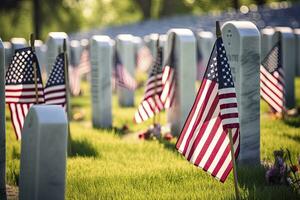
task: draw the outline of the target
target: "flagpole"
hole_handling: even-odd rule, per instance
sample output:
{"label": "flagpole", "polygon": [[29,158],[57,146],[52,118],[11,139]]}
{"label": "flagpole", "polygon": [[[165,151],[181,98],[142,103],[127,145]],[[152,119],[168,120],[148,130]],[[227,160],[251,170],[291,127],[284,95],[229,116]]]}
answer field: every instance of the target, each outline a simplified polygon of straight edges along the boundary
{"label": "flagpole", "polygon": [[[157,60],[158,62],[159,50],[159,34],[158,36],[157,42],[156,44],[156,48],[157,52],[156,53],[155,64],[154,68],[155,67],[156,70],[157,68],[158,63]],[[157,71],[154,71],[155,75],[153,76],[155,77],[154,81],[155,79],[154,84],[154,94],[156,95],[157,90],[156,86],[157,88],[157,81],[156,83],[157,75]],[[156,112],[154,112],[153,125],[155,128],[156,116]],[[155,96],[154,97],[155,99]]]}
{"label": "flagpole", "polygon": [[70,111],[69,92],[69,81],[68,64],[68,59],[67,50],[66,39],[63,40],[63,45],[64,61],[65,83],[66,101],[66,105],[65,103],[67,116],[68,122],[68,154],[71,155],[71,139],[70,122]]}
{"label": "flagpole", "polygon": [[[36,104],[39,104],[38,86],[37,79],[37,69],[36,64],[37,60],[34,60],[33,64],[34,76],[35,90]],[[34,55],[35,51],[35,47],[34,45],[35,41],[35,38],[33,33],[31,33],[30,37],[30,41],[31,49]]]}
{"label": "flagpole", "polygon": [[230,143],[231,154],[233,169],[234,182],[235,190],[236,199],[239,200],[240,200],[240,196],[238,186],[238,182],[237,169],[235,160],[234,147],[232,135],[232,129],[228,129],[228,135]]}

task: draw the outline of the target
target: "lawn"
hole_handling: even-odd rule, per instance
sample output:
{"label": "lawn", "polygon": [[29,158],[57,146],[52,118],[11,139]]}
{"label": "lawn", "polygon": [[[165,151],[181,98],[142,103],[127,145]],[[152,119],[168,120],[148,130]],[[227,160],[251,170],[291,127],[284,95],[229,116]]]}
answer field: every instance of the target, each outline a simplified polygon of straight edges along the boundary
{"label": "lawn", "polygon": [[[137,132],[144,130],[151,124],[152,120],[140,125],[136,125],[132,121],[136,108],[119,108],[117,101],[117,96],[113,94],[113,126],[119,128],[127,124],[130,130],[125,134],[115,129],[93,129],[91,123],[91,104],[89,88],[89,84],[83,83],[84,94],[80,97],[72,98],[73,113],[83,113],[84,121],[71,121],[72,147],[73,154],[68,157],[67,164],[67,176],[66,199],[170,199],[234,199],[234,189],[232,172],[224,184],[219,182],[203,171],[188,163],[174,148],[176,137],[170,142],[162,140],[143,141],[138,139]],[[291,117],[284,121],[272,118],[267,112],[269,107],[262,101],[261,106],[261,160],[265,162],[273,162],[273,150],[281,148],[289,148],[295,161],[300,152],[300,117]],[[243,199],[297,199],[296,195],[286,186],[272,186],[267,184],[265,180],[265,169],[261,166],[250,168],[238,166],[239,187]],[[16,141],[7,111],[7,182],[11,185],[17,185],[19,174],[20,142]],[[297,105],[300,106],[300,77],[296,81],[297,95]],[[143,94],[143,87],[136,92],[135,102],[137,106]],[[163,125],[166,121],[166,117],[164,112],[160,118]]]}

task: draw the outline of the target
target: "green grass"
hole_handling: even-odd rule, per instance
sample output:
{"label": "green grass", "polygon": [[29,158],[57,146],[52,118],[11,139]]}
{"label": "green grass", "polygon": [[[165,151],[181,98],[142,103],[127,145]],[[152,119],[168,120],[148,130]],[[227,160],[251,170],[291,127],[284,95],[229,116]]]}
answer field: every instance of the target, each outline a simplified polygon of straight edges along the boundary
{"label": "green grass", "polygon": [[[89,84],[83,84],[84,92],[83,97],[72,98],[73,112],[83,112],[85,117],[83,121],[77,122],[71,122],[72,142],[73,154],[67,159],[67,178],[66,199],[194,199],[235,199],[232,173],[224,184],[220,183],[202,170],[197,168],[190,164],[176,152],[174,147],[176,138],[169,142],[157,140],[143,141],[138,140],[136,132],[144,130],[151,124],[152,120],[140,125],[133,124],[132,119],[136,108],[119,108],[116,95],[113,96],[113,127],[120,127],[126,123],[129,127],[132,134],[128,136],[113,130],[93,129],[90,121],[91,117],[91,108]],[[268,109],[266,104],[261,102],[261,160],[273,163],[273,151],[281,147],[290,149],[295,161],[300,152],[300,117],[289,118],[285,121],[273,119],[266,113]],[[296,195],[286,186],[270,186],[265,181],[265,169],[260,166],[248,168],[242,167],[238,168],[239,186],[243,199],[297,199]],[[20,143],[15,140],[10,121],[7,116],[7,180],[9,184],[16,185],[18,181],[19,171]],[[139,89],[136,94],[136,105],[138,104],[144,89]],[[300,89],[296,93],[298,106],[300,104]],[[166,122],[165,114],[162,114],[162,125]],[[296,82],[296,88],[300,88],[300,78]]]}

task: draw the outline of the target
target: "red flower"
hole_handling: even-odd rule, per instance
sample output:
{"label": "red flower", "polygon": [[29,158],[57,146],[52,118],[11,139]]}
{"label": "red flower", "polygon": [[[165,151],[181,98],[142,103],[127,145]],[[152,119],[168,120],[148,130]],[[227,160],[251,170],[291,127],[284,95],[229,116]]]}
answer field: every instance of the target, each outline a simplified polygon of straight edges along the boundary
{"label": "red flower", "polygon": [[171,133],[167,133],[164,135],[164,139],[166,139],[168,141],[172,140],[173,137]]}

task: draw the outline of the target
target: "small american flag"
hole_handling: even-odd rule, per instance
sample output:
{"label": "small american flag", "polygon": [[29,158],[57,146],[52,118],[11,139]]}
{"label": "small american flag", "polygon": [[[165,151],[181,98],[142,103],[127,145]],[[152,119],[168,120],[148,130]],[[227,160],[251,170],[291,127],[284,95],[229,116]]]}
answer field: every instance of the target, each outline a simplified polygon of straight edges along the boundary
{"label": "small american flag", "polygon": [[71,94],[75,96],[77,96],[80,94],[81,88],[80,89],[81,80],[82,76],[89,73],[91,70],[90,60],[89,55],[89,51],[86,49],[84,49],[81,55],[80,61],[78,66],[71,66],[70,64],[69,71],[70,89]]}
{"label": "small american flag", "polygon": [[228,129],[232,129],[235,157],[237,157],[239,152],[239,121],[236,94],[230,68],[223,43],[222,38],[218,38],[215,43],[202,83],[191,111],[185,123],[180,136],[177,142],[176,147],[181,154],[185,156],[187,160],[194,164],[194,165],[203,169],[222,182],[225,181],[232,168],[232,161],[229,138],[227,137]]}
{"label": "small american flag", "polygon": [[162,102],[163,102],[165,108],[167,109],[171,107],[173,102],[175,98],[176,82],[175,57],[174,53],[175,53],[174,43],[175,39],[173,39],[169,56],[163,68],[163,72],[162,79],[163,87],[162,92],[160,97]]}
{"label": "small american flag", "polygon": [[197,70],[196,79],[200,81],[202,81],[205,71],[205,67],[203,63],[203,56],[201,50],[197,41],[196,42],[196,49],[197,65]]}
{"label": "small american flag", "polygon": [[131,75],[126,69],[123,64],[118,54],[117,50],[115,50],[115,62],[112,74],[113,74],[113,88],[117,88],[115,87],[118,86],[126,88],[130,90],[135,90],[137,86],[137,84],[135,80]]}
{"label": "small american flag", "polygon": [[147,81],[143,99],[141,103],[138,108],[137,112],[135,114],[135,122],[139,123],[148,119],[149,118],[153,117],[156,113],[160,112],[164,107],[162,101],[161,103],[160,97],[162,90],[162,71],[161,67],[162,57],[162,48],[158,48],[156,60],[156,63],[154,64]]}
{"label": "small american flag", "polygon": [[282,113],[285,109],[285,98],[284,100],[285,91],[284,74],[283,67],[281,64],[281,40],[274,45],[274,46],[266,57],[263,61],[260,67],[260,93],[262,98],[269,104],[273,111],[274,112]]}
{"label": "small american flag", "polygon": [[136,67],[137,69],[142,71],[145,72],[149,69],[153,62],[153,57],[148,47],[144,46],[137,51],[136,56]]}
{"label": "small american flag", "polygon": [[[17,139],[20,140],[23,126],[25,119],[30,107],[34,104],[39,103],[44,103],[44,94],[41,74],[39,66],[36,55],[30,47],[16,50],[11,63],[8,69],[5,77],[6,81],[5,91],[6,101],[9,107],[11,115],[11,119]],[[34,69],[34,63],[36,66],[36,78],[38,94],[38,101],[37,103],[36,96],[35,76]]]}
{"label": "small american flag", "polygon": [[57,56],[54,66],[52,68],[49,78],[47,82],[44,90],[45,96],[45,103],[47,104],[56,105],[60,105],[65,108],[66,100],[66,93],[65,76],[64,57],[64,53],[62,53]]}

